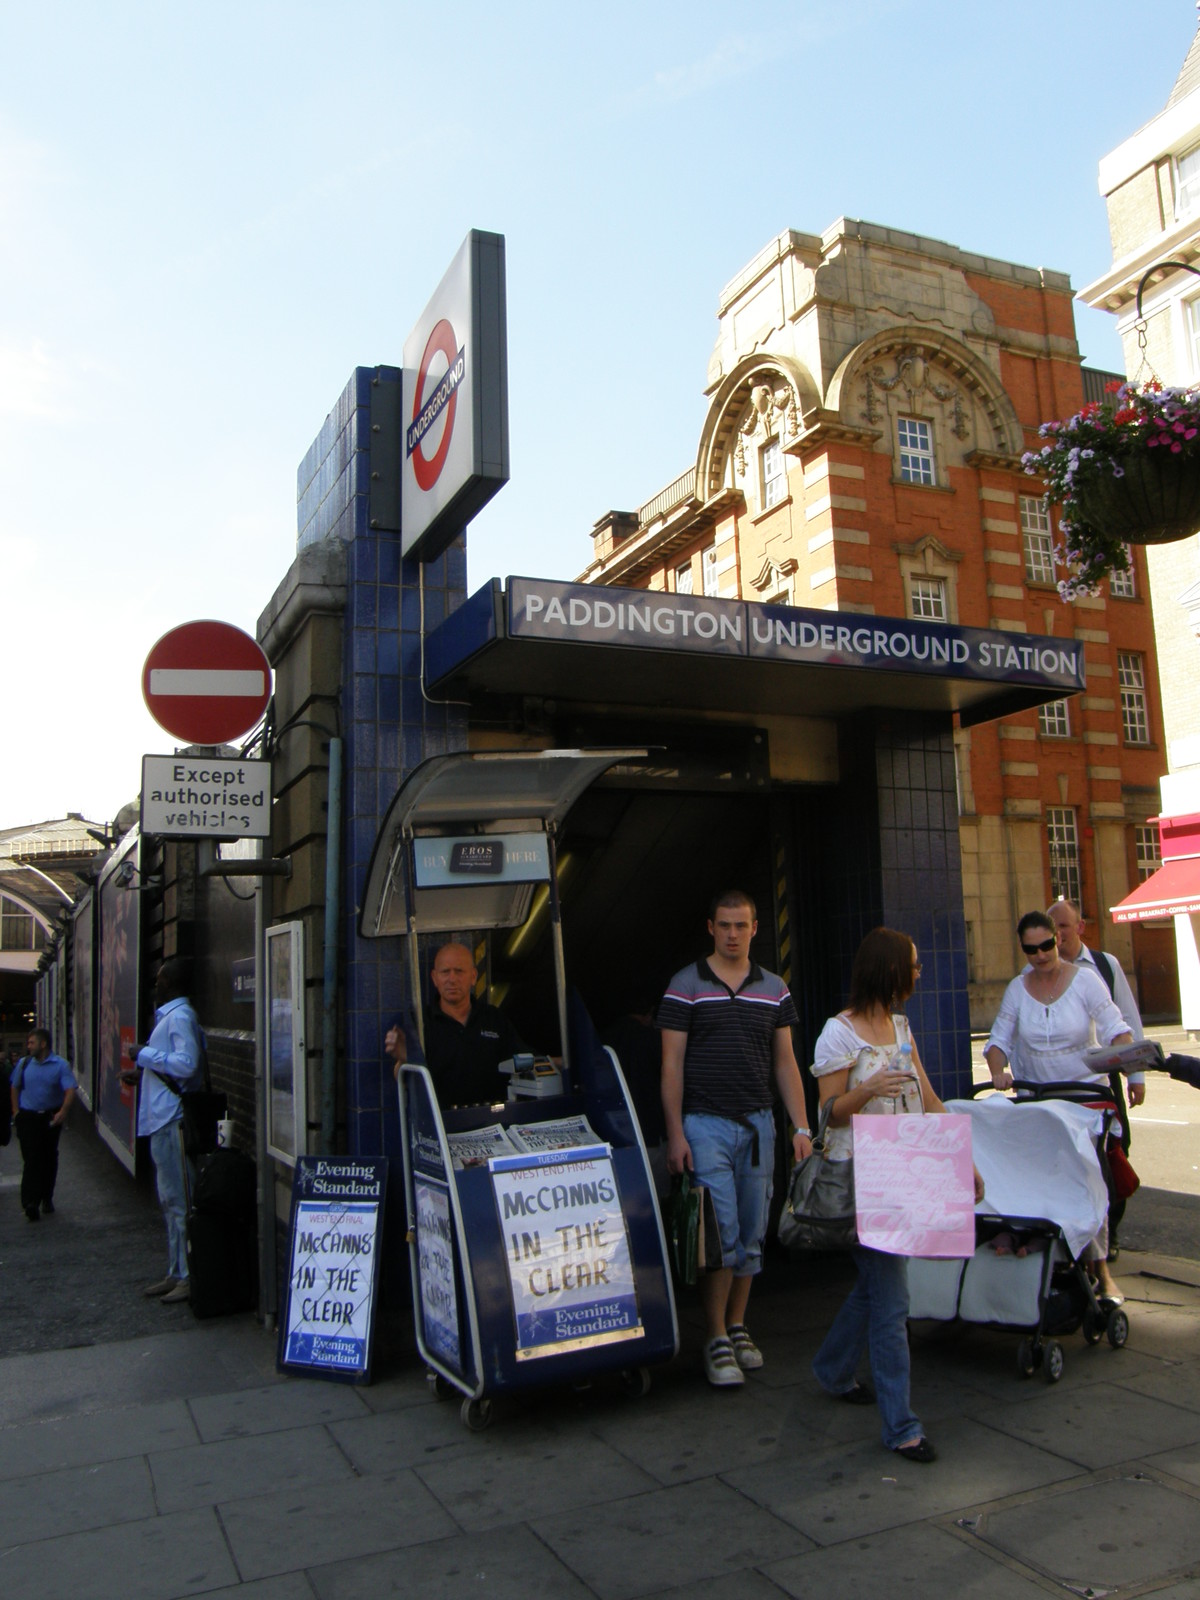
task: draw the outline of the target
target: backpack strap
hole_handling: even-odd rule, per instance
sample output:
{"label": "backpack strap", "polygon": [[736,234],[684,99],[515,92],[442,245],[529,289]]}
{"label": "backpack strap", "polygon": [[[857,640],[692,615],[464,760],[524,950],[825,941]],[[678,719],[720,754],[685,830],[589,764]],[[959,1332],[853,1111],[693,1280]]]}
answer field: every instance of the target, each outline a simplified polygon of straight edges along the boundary
{"label": "backpack strap", "polygon": [[1087,947],[1097,970],[1108,988],[1110,996],[1115,1002],[1115,975],[1112,960],[1105,952]]}

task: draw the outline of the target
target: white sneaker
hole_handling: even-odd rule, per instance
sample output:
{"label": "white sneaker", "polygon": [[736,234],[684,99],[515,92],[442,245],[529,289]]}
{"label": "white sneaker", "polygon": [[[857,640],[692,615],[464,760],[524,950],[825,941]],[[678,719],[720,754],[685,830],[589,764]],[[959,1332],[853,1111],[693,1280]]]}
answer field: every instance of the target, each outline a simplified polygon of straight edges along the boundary
{"label": "white sneaker", "polygon": [[185,1278],[177,1282],[174,1287],[161,1297],[160,1303],[164,1304],[184,1302],[190,1300],[190,1285],[189,1280]]}
{"label": "white sneaker", "polygon": [[738,1365],[743,1371],[760,1369],[765,1362],[762,1353],[753,1340],[744,1324],[729,1325],[727,1332]]}
{"label": "white sneaker", "polygon": [[731,1341],[726,1337],[719,1337],[711,1340],[705,1347],[704,1356],[705,1373],[710,1384],[717,1387],[735,1386],[742,1385],[745,1381],[743,1372],[737,1361]]}

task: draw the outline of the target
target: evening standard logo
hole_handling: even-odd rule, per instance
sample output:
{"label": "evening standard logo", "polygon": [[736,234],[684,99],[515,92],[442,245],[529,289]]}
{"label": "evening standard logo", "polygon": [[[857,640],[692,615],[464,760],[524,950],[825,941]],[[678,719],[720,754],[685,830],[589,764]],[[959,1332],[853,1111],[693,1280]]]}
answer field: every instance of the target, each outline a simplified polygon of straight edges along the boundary
{"label": "evening standard logo", "polygon": [[[465,377],[465,347],[458,347],[451,323],[443,318],[436,324],[429,337],[421,360],[415,387],[412,420],[406,431],[406,456],[412,459],[414,475],[420,489],[427,492],[435,486],[446,461],[453,433],[457,404],[457,392]],[[422,401],[431,364],[439,353],[447,362],[446,370],[428,397]],[[426,436],[444,415],[444,425],[441,440],[433,456],[427,458],[421,448]]]}

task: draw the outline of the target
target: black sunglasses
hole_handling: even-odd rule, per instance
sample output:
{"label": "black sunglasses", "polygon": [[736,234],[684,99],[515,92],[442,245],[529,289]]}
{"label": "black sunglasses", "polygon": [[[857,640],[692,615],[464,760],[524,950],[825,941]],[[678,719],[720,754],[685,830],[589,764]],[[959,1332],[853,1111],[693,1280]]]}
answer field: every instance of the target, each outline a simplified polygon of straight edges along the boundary
{"label": "black sunglasses", "polygon": [[1057,942],[1055,938],[1051,937],[1040,943],[1034,944],[1029,944],[1022,942],[1021,947],[1024,953],[1031,956],[1037,953],[1046,953],[1055,948]]}

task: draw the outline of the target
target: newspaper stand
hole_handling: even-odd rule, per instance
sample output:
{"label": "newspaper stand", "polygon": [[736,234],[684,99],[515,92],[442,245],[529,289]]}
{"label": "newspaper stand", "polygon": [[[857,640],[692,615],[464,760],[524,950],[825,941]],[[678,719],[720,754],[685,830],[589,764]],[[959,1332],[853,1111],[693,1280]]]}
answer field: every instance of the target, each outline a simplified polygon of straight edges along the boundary
{"label": "newspaper stand", "polygon": [[[416,936],[522,925],[538,887],[548,905],[554,958],[564,1093],[497,1106],[440,1108],[426,1066],[408,1062],[398,1076],[404,1176],[417,1343],[439,1394],[462,1393],[462,1421],[474,1431],[488,1425],[494,1396],[617,1373],[631,1394],[646,1393],[651,1365],[670,1360],[678,1350],[678,1327],[663,1230],[647,1153],[618,1058],[600,1045],[582,1002],[566,988],[555,867],[555,831],[570,806],[596,776],[639,750],[460,753],[427,761],[400,788],[375,844],[359,926],[366,937],[406,932],[412,993],[419,994]],[[570,1148],[538,1150],[550,1124],[573,1123],[581,1130]],[[462,1165],[463,1143],[478,1145],[471,1164]],[[502,1145],[503,1154],[487,1158],[485,1141]]]}

